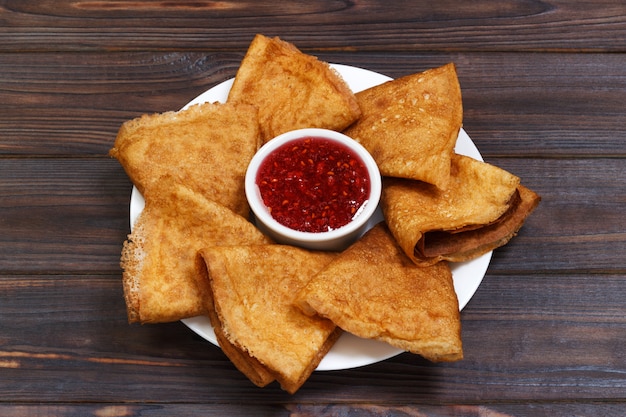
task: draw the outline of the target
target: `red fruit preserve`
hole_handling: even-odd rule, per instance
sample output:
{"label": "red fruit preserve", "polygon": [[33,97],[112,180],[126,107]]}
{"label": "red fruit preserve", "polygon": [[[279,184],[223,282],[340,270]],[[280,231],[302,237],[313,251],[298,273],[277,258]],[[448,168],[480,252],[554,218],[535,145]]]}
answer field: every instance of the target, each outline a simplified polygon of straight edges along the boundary
{"label": "red fruit preserve", "polygon": [[360,209],[369,198],[370,190],[370,178],[364,162],[347,147],[337,142],[328,139],[315,137],[304,137],[290,142],[276,149],[263,161],[259,169],[256,180],[263,201],[274,219],[285,226],[298,231],[318,233],[337,229],[347,224],[358,214]]}

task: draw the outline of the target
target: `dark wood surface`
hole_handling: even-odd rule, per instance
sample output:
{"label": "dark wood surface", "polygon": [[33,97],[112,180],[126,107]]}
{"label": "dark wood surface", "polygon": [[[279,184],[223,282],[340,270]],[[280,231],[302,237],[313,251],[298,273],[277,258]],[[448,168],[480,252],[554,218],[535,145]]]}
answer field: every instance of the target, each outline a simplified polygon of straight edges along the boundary
{"label": "dark wood surface", "polygon": [[[174,415],[335,416],[618,416],[626,414],[626,38],[626,5],[621,1],[329,1],[313,2],[195,1],[191,2],[32,1],[0,1],[0,416],[170,416]],[[127,324],[121,285],[120,248],[127,233],[131,184],[119,164],[106,155],[121,123],[140,114],[178,109],[200,93],[234,75],[253,34],[278,35],[326,61],[354,65],[396,77],[455,61],[464,97],[464,126],[486,160],[511,171],[544,199],[512,243],[496,251],[483,283],[462,313],[465,360],[451,364],[433,364],[408,353],[363,368],[315,373],[294,396],[273,385],[260,390],[243,377],[218,349],[179,323],[140,326]]]}

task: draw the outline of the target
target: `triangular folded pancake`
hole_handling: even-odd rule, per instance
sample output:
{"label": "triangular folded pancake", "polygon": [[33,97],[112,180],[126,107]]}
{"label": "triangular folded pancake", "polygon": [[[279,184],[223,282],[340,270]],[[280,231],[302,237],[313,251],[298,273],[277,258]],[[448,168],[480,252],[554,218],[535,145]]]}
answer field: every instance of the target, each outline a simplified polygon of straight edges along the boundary
{"label": "triangular folded pancake", "polygon": [[518,232],[526,218],[541,200],[539,196],[520,184],[520,178],[498,167],[460,155],[455,155],[452,160],[452,180],[447,190],[443,191],[422,182],[391,178],[385,178],[381,203],[384,216],[390,229],[405,253],[419,265],[430,265],[443,260],[458,262],[475,258],[507,243]]}
{"label": "triangular folded pancake", "polygon": [[353,93],[340,75],[325,62],[320,61],[315,57],[302,53],[292,44],[277,38],[269,38],[259,34],[253,39],[237,73],[227,101],[251,104],[259,109],[259,121],[264,142],[284,132],[301,128],[323,128],[340,131],[355,121],[360,115],[360,110]]}
{"label": "triangular folded pancake", "polygon": [[463,114],[461,92],[454,64],[447,65],[389,81],[356,94],[363,117],[343,132],[362,144],[372,155],[376,161],[383,176],[406,178],[424,181],[443,189],[448,186],[450,171],[450,161],[462,123]]}
{"label": "triangular folded pancake", "polygon": [[197,253],[196,260],[196,271],[195,278],[200,297],[203,303],[211,324],[218,343],[224,353],[241,372],[248,377],[251,382],[260,387],[264,387],[275,380],[274,376],[270,370],[253,357],[249,355],[246,351],[231,343],[224,333],[220,319],[216,312],[209,278],[209,274],[202,250]]}
{"label": "triangular folded pancake", "polygon": [[165,195],[146,193],[146,205],[122,249],[121,266],[123,270],[123,284],[129,322],[153,323],[175,321],[205,313],[204,305],[198,294],[195,282],[195,258],[197,250],[207,245],[248,244],[270,243],[270,239],[265,236],[246,219],[226,208],[182,186],[177,186]]}
{"label": "triangular folded pancake", "polygon": [[243,184],[246,170],[249,162],[260,146],[257,112],[253,106],[214,103],[206,103],[192,106],[185,110],[143,116],[126,122],[121,126],[110,155],[117,158],[136,187],[143,195],[149,190],[164,194],[171,185],[163,182],[163,176],[169,176],[174,183],[182,184],[245,217],[250,215]]}
{"label": "triangular folded pancake", "polygon": [[[304,383],[339,336],[340,331],[330,320],[304,315],[293,303],[294,297],[313,275],[334,259],[337,254],[330,252],[313,252],[286,245],[213,247],[202,249],[200,253],[206,264],[215,312],[222,332],[230,343],[256,360],[270,371],[284,390],[293,393]],[[233,358],[226,349],[225,352],[238,366],[242,358],[238,355]],[[239,366],[240,370],[247,372]]]}
{"label": "triangular folded pancake", "polygon": [[455,361],[463,358],[459,307],[449,266],[444,262],[428,267],[418,267],[402,252],[385,226],[381,223],[373,228],[312,279],[299,294],[296,302],[308,314],[316,313],[331,320],[344,330],[361,337],[381,340],[399,348],[418,354],[432,361]]}

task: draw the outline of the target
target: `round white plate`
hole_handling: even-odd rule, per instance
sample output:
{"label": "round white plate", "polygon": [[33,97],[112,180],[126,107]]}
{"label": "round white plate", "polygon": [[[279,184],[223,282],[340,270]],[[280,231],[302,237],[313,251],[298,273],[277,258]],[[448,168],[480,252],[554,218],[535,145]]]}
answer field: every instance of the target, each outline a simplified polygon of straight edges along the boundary
{"label": "round white plate", "polygon": [[[375,363],[397,355],[403,351],[386,343],[367,339],[363,339],[348,333],[344,332],[337,342],[323,359],[317,368],[318,371],[347,369]],[[455,288],[461,310],[465,307],[479,286],[491,261],[492,251],[478,258],[467,262],[450,264]],[[339,72],[355,93],[390,80],[391,78],[381,74],[360,68],[336,64],[331,65]],[[233,82],[233,78],[219,84],[200,95],[187,104],[185,108],[194,104],[206,102],[225,102]],[[188,327],[200,336],[218,346],[216,338],[208,318],[202,316],[182,320]],[[456,152],[479,160],[483,160],[477,148],[465,131],[461,128],[456,145]],[[133,187],[130,204],[130,220],[131,228],[144,207],[144,199],[137,189]]]}

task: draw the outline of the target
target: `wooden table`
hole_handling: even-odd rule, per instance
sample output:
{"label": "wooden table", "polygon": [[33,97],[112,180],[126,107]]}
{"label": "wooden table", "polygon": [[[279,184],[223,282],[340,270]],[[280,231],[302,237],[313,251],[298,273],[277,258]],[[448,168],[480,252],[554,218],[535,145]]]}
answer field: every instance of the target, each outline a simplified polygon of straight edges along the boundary
{"label": "wooden table", "polygon": [[[294,416],[614,416],[626,414],[626,28],[626,7],[621,0],[586,1],[442,1],[230,2],[0,1],[0,416],[126,416],[217,415]],[[315,373],[299,392],[291,396],[274,385],[261,389],[252,385],[217,348],[181,324],[128,325],[122,293],[119,254],[129,227],[130,182],[119,164],[106,155],[122,122],[141,114],[178,109],[200,93],[233,76],[254,34],[278,35],[326,61],[356,66],[397,77],[450,62],[456,63],[464,99],[464,126],[486,160],[513,172],[544,199],[511,244],[496,251],[481,286],[462,313],[465,360],[450,364],[433,364],[407,353],[361,368]]]}

